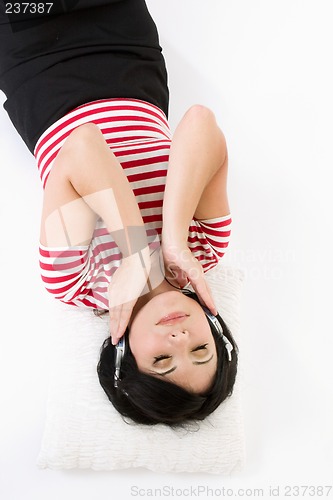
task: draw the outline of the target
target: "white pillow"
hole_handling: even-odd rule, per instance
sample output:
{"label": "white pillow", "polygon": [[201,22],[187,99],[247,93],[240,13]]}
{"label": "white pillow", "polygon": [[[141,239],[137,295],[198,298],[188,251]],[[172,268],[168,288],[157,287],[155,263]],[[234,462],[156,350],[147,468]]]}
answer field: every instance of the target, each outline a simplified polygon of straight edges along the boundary
{"label": "white pillow", "polygon": [[[181,430],[175,431],[164,425],[147,426],[125,423],[108,399],[99,383],[96,370],[101,345],[108,334],[108,315],[101,318],[94,316],[91,310],[71,307],[55,301],[55,316],[52,321],[48,352],[52,355],[45,427],[37,463],[38,468],[111,470],[140,467],[159,472],[201,472],[227,474],[241,471],[244,464],[244,439],[240,392],[240,371],[236,380],[233,394],[212,414],[199,424],[199,430],[192,432]],[[239,344],[239,308],[243,274],[240,270],[222,267],[221,263],[206,274],[219,311]]]}

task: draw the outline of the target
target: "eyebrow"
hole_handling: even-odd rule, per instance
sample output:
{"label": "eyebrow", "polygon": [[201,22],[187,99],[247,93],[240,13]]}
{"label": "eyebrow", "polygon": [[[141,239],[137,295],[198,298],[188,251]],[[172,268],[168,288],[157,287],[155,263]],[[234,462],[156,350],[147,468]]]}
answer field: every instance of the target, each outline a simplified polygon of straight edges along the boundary
{"label": "eyebrow", "polygon": [[[192,364],[197,365],[202,365],[207,363],[211,361],[214,355],[212,354],[210,358],[204,361],[193,361]],[[170,373],[171,373],[176,370],[177,366],[174,367],[170,369],[165,372],[161,373],[157,372],[153,372],[159,375],[164,376]]]}

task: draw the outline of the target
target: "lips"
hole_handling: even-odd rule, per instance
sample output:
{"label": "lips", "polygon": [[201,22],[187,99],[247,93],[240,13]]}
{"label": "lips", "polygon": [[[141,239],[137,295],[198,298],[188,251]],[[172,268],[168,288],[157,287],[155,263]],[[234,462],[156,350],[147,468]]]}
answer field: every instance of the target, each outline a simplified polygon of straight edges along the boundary
{"label": "lips", "polygon": [[170,314],[169,314],[160,319],[157,325],[172,325],[179,322],[183,322],[189,315],[183,312],[175,312]]}

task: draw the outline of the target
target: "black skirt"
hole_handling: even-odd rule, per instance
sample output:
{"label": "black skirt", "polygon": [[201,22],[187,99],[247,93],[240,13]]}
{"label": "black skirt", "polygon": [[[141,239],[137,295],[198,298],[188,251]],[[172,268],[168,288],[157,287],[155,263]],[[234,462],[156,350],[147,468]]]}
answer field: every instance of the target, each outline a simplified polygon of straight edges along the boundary
{"label": "black skirt", "polygon": [[156,26],[148,11],[145,0],[58,0],[53,2],[44,2],[46,9],[39,8],[39,12],[14,12],[14,8],[6,10],[5,2],[0,2],[0,88],[6,95],[4,106],[12,122],[31,152],[41,134],[54,122],[79,105],[99,99],[124,97],[140,99],[156,105],[167,115],[169,98],[167,83],[167,73]]}

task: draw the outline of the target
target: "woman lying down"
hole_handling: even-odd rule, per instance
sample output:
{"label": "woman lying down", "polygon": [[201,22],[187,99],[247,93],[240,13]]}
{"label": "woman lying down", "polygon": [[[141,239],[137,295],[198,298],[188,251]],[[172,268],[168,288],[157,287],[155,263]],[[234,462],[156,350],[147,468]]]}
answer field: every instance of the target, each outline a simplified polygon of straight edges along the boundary
{"label": "woman lying down", "polygon": [[232,393],[237,369],[237,348],[230,331],[217,310],[204,274],[216,266],[228,246],[231,223],[227,194],[227,174],[228,162],[226,142],[211,110],[196,104],[187,111],[172,137],[168,123],[168,99],[167,74],[156,27],[143,0],[86,0],[81,2],[61,2],[68,8],[25,18],[17,22],[0,7],[0,35],[1,89],[8,96],[4,106],[18,132],[36,158],[44,192],[40,239],[40,268],[46,289],[58,299],[73,306],[88,307],[97,314],[109,312],[109,333],[103,344],[97,369],[100,382],[109,399],[120,413],[138,423],[180,425],[189,420],[202,420],[211,413]]}

